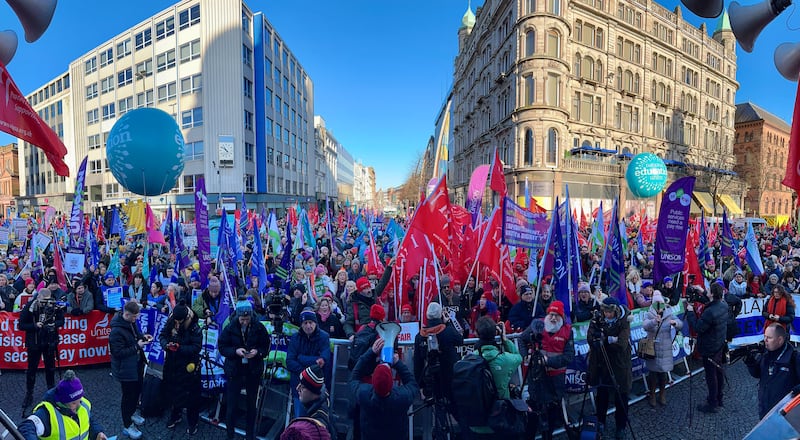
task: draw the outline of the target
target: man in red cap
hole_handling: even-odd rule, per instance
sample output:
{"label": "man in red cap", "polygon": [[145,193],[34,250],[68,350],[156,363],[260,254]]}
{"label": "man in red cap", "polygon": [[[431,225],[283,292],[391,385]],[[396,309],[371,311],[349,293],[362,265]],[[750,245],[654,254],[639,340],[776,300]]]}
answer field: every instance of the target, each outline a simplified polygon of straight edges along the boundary
{"label": "man in red cap", "polygon": [[[419,388],[411,372],[406,365],[401,362],[395,353],[392,365],[384,363],[376,364],[384,345],[383,339],[377,339],[370,350],[363,354],[356,364],[351,380],[350,385],[356,404],[360,406],[360,417],[361,436],[353,439],[370,440],[376,439],[387,440],[403,440],[408,438],[408,420],[407,411],[419,393]],[[402,384],[397,386],[393,385],[392,368],[394,368],[397,376]],[[362,382],[362,377],[372,372],[372,384]]]}
{"label": "man in red cap", "polygon": [[560,403],[565,394],[566,366],[571,363],[574,357],[574,343],[570,324],[565,322],[564,304],[556,299],[548,306],[545,318],[533,320],[519,339],[524,345],[523,350],[529,357],[529,367],[526,377],[529,393],[528,405],[534,410],[529,415],[525,438],[534,438],[540,430],[543,440],[552,439],[553,430],[559,426],[562,420]]}

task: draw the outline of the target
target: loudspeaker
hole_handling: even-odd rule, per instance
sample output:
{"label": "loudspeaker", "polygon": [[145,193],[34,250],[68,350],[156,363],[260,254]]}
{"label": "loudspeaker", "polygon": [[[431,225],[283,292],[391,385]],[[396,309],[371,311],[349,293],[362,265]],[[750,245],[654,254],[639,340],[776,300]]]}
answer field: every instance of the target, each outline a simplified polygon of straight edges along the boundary
{"label": "loudspeaker", "polygon": [[684,6],[697,16],[705,18],[713,18],[717,17],[722,13],[723,7],[723,0],[714,0],[710,1],[702,0],[681,0]]}
{"label": "loudspeaker", "polygon": [[4,65],[8,65],[13,58],[17,49],[18,43],[18,39],[16,33],[10,30],[0,31],[0,61]]}
{"label": "loudspeaker", "polygon": [[393,364],[394,347],[396,339],[402,328],[399,324],[392,322],[384,322],[377,325],[376,328],[378,335],[386,342],[381,353],[381,360],[386,363]]}
{"label": "loudspeaker", "polygon": [[36,41],[45,31],[48,27],[52,19],[57,4],[57,0],[5,0],[12,8],[20,21],[25,31],[25,38],[28,43]]}
{"label": "loudspeaker", "polygon": [[741,6],[738,2],[734,1],[729,5],[728,10],[731,28],[737,41],[744,51],[749,53],[752,52],[755,41],[762,30],[784,10],[791,4],[791,0],[766,0],[757,4],[746,6]]}
{"label": "loudspeaker", "polygon": [[774,64],[783,77],[790,81],[798,81],[798,77],[800,76],[800,43],[783,43],[776,48],[774,54]]}

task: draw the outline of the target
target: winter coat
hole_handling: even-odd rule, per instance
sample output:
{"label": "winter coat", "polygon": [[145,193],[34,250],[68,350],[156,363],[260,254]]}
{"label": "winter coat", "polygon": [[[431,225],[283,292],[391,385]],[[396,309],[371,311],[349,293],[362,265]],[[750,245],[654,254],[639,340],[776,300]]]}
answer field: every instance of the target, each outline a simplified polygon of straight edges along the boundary
{"label": "winter coat", "polygon": [[354,292],[345,307],[345,315],[344,330],[348,338],[356,333],[358,328],[368,323],[370,319],[370,309],[373,304],[375,304],[375,296],[371,297],[367,297],[358,292]]}
{"label": "winter coat", "polygon": [[729,293],[733,294],[740,298],[744,298],[747,297],[747,284],[745,280],[739,283],[734,278],[729,284]]}
{"label": "winter coat", "polygon": [[686,316],[687,321],[690,326],[697,334],[697,350],[700,355],[704,357],[712,357],[718,354],[726,345],[728,313],[728,308],[726,304],[719,300],[715,300],[705,306],[699,319],[695,310],[691,312],[687,311]]}
{"label": "winter coat", "polygon": [[[759,379],[758,394],[759,418],[763,418],[767,412],[792,390],[796,385],[800,384],[800,356],[787,341],[784,346],[775,351],[768,351],[756,356],[749,356],[745,358],[745,363],[751,376]],[[772,374],[768,373],[772,369]]]}
{"label": "winter coat", "polygon": [[[47,406],[43,405],[38,405],[33,409],[33,414],[19,424],[18,429],[23,438],[28,439],[48,438],[58,427],[51,426],[51,413]],[[54,411],[59,411],[64,418],[72,419],[74,422],[79,423],[79,417],[78,413],[72,412],[68,407],[57,404],[55,396],[55,387],[45,392],[42,402],[48,402]],[[89,425],[87,431],[87,439],[96,439],[99,433],[104,432],[104,428],[98,420],[98,417],[93,417],[89,411]],[[81,400],[81,406],[79,406],[78,412],[86,411],[83,406],[84,404],[91,410],[91,402],[84,396]],[[37,435],[37,426],[40,422],[43,433],[41,437]]]}
{"label": "winter coat", "polygon": [[[530,392],[530,396],[538,403],[542,403],[560,402],[561,398],[565,395],[566,387],[566,373],[561,373],[551,376],[548,372],[544,374],[545,381],[540,380],[536,384],[530,370],[527,372],[527,382]],[[547,353],[546,369],[559,370],[566,367],[573,362],[575,354],[574,345],[574,337],[570,327],[569,337],[564,346],[563,352],[559,354],[551,353]],[[527,355],[532,351],[532,347],[527,346],[526,342],[531,340],[534,324],[532,323],[522,334],[517,341],[525,345],[522,351]],[[565,322],[564,326],[569,326]]]}
{"label": "winter coat", "polygon": [[361,440],[403,440],[408,439],[408,420],[407,411],[419,393],[419,388],[413,375],[403,362],[398,362],[393,366],[402,385],[394,384],[390,394],[386,397],[379,397],[371,384],[361,382],[364,376],[371,375],[377,364],[376,360],[377,356],[372,350],[368,350],[358,361],[353,371],[350,383],[351,392],[356,404],[360,407]]}
{"label": "winter coat", "polygon": [[323,321],[321,315],[317,312],[317,318],[318,324],[324,331],[328,332],[330,337],[336,339],[344,339],[347,337],[345,332],[340,313],[332,310],[326,321]]}
{"label": "winter coat", "polygon": [[[602,330],[594,320],[590,321],[587,338],[590,342],[590,349],[587,360],[587,382],[590,386],[605,385],[614,385],[600,350],[599,344],[602,344],[606,351],[611,369],[619,386],[620,392],[626,394],[630,392],[632,384],[632,368],[631,355],[629,311],[623,306],[618,306],[617,319],[612,323],[606,323]],[[615,342],[609,342],[608,336],[616,337]]]}
{"label": "winter coat", "polygon": [[476,324],[479,318],[485,315],[490,317],[496,323],[500,321],[500,315],[496,303],[488,300],[487,299],[485,308],[481,309],[479,304],[473,307],[471,312],[469,321],[470,327],[474,332],[476,328]]}
{"label": "winter coat", "polygon": [[4,304],[5,308],[3,309],[6,311],[11,311],[13,307],[14,301],[18,292],[12,285],[7,285],[0,288],[0,299]]}
{"label": "winter coat", "polygon": [[652,304],[645,316],[643,323],[643,328],[647,332],[648,337],[655,338],[655,359],[645,360],[647,370],[654,372],[667,372],[672,371],[674,364],[672,353],[673,329],[669,322],[672,319],[676,320],[675,331],[678,332],[682,329],[683,323],[680,319],[674,316],[671,307],[667,307],[661,312],[662,322],[660,328],[657,319],[658,313]]}
{"label": "winter coat", "polygon": [[25,343],[26,347],[36,347],[42,349],[49,347],[55,349],[59,341],[57,330],[64,326],[64,314],[62,308],[55,308],[54,319],[54,326],[49,328],[46,326],[40,329],[36,325],[40,318],[42,308],[39,298],[28,302],[23,308],[19,316],[18,325],[20,329],[26,332],[26,336]]}
{"label": "winter coat", "polygon": [[328,333],[322,330],[317,326],[311,335],[307,335],[302,328],[290,339],[287,350],[286,363],[287,369],[291,372],[290,387],[293,396],[297,397],[297,386],[301,372],[306,368],[317,363],[317,359],[322,358],[325,362],[323,367],[326,383],[328,386],[331,377],[332,359],[330,345],[330,338]]}
{"label": "winter coat", "polygon": [[510,399],[509,387],[510,379],[522,362],[522,358],[515,343],[509,340],[503,342],[504,350],[502,353],[495,344],[481,346],[479,351],[481,356],[488,362],[491,370],[498,393],[498,399]]}
{"label": "winter coat", "polygon": [[591,299],[586,303],[580,300],[575,303],[574,310],[574,321],[577,322],[589,321],[592,317],[592,311],[595,307],[595,303],[594,299],[589,298]]}
{"label": "winter coat", "polygon": [[[248,325],[246,335],[242,336],[242,328],[238,318],[233,317],[225,327],[220,336],[218,345],[220,354],[225,357],[224,369],[226,376],[230,377],[244,375],[257,381],[263,373],[264,367],[264,360],[269,353],[270,347],[270,339],[267,331],[263,324],[251,318],[251,323]],[[236,354],[237,348],[244,348],[247,352],[254,348],[258,352],[254,358],[248,359],[247,363],[243,363],[243,358]]]}
{"label": "winter coat", "polygon": [[336,432],[330,422],[329,396],[327,390],[323,389],[319,399],[313,401],[303,405],[307,416],[294,419],[291,422],[286,428],[280,438],[282,440],[287,440],[301,438],[305,440],[329,440],[336,437]]}
{"label": "winter coat", "polygon": [[527,302],[520,300],[511,309],[508,316],[508,320],[509,320],[513,329],[526,329],[530,324],[533,319],[534,311],[534,302],[532,301]]}
{"label": "winter coat", "polygon": [[[791,304],[787,298],[788,293],[785,294],[779,299],[772,295],[768,299],[764,305],[764,309],[762,311],[762,315],[765,319],[765,330],[771,323],[776,322],[782,325],[788,331],[790,328],[795,316],[795,306]],[[782,301],[785,305],[785,312],[778,317],[780,318],[776,321],[769,318],[769,314],[778,314],[778,309]]]}
{"label": "winter coat", "polygon": [[81,296],[80,304],[76,299],[76,294],[74,291],[69,293],[67,296],[67,301],[69,304],[68,312],[73,315],[87,314],[94,309],[94,299],[92,294],[86,289]]}
{"label": "winter coat", "polygon": [[[192,399],[196,399],[200,392],[199,357],[202,346],[202,334],[197,322],[197,316],[191,316],[177,329],[177,334],[172,334],[175,327],[175,321],[170,317],[165,324],[161,332],[159,339],[161,346],[165,351],[165,357],[163,369],[163,382],[169,395],[172,399],[173,407],[186,407]],[[180,345],[174,352],[167,348],[168,342],[175,342]],[[195,367],[192,372],[187,371],[187,366],[194,363]]]}
{"label": "winter coat", "polygon": [[[132,323],[125,320],[122,313],[117,313],[111,321],[111,332],[109,336],[109,346],[111,357],[111,373],[114,378],[122,382],[133,382],[142,378],[145,361],[145,356],[143,351],[139,346],[137,342],[143,338],[142,333],[137,323]],[[86,296],[91,296],[87,291]]]}
{"label": "winter coat", "polygon": [[435,335],[439,346],[439,358],[441,386],[448,397],[451,392],[451,385],[454,365],[460,358],[457,351],[457,347],[463,345],[463,338],[451,323],[445,324],[439,319],[429,319],[427,326],[422,328],[415,338],[414,347],[414,374],[420,388],[429,396],[433,395],[431,387],[435,384],[426,384],[425,371],[428,356],[427,339],[428,335]]}

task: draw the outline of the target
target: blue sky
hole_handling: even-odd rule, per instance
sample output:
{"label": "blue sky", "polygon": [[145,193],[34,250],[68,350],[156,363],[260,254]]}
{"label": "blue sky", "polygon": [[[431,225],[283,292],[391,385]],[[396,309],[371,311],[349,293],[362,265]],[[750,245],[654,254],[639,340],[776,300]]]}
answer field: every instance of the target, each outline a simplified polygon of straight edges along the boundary
{"label": "blue sky", "polygon": [[[335,136],[357,160],[375,167],[378,188],[401,184],[418,154],[424,149],[452,80],[453,61],[457,50],[457,30],[467,6],[466,0],[415,0],[400,2],[365,0],[328,1],[314,0],[248,1],[251,10],[263,11],[313,79],[315,91],[315,113],[322,116]],[[122,31],[175,3],[170,0],[113,1],[103,0],[61,0],[49,29],[39,41],[29,44],[24,41],[21,26],[6,2],[0,3],[0,29],[14,29],[20,37],[20,45],[9,70],[23,93],[27,93],[65,71],[70,61]],[[752,101],[790,123],[796,85],[782,78],[773,66],[773,50],[779,43],[800,40],[800,32],[788,33],[787,28],[798,28],[799,17],[790,17],[791,7],[766,28],[758,40],[751,55],[737,48],[739,58],[737,103]],[[697,26],[702,21],[684,9],[684,17]],[[716,26],[716,18],[705,21],[710,31]],[[663,3],[671,10],[680,2],[671,0]],[[0,144],[13,139],[0,133]],[[473,9],[483,1],[472,1]]]}

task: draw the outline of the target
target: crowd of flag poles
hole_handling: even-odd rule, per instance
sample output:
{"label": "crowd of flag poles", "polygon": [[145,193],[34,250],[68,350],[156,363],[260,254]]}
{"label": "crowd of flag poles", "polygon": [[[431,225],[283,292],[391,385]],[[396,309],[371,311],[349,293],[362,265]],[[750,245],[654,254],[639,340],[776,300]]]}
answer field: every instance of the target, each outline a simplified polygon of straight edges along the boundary
{"label": "crowd of flag poles", "polygon": [[[388,240],[380,253],[396,256],[388,292],[393,292],[394,314],[409,302],[422,317],[427,306],[439,292],[439,279],[443,272],[464,282],[470,277],[483,281],[493,278],[499,283],[501,295],[513,303],[518,302],[512,261],[530,261],[526,276],[539,292],[544,282],[552,285],[557,299],[563,302],[568,317],[579,280],[587,279],[592,286],[605,281],[606,293],[628,306],[634,305],[625,284],[625,257],[630,254],[632,264],[637,265],[636,252],[643,252],[645,244],[655,242],[657,221],[641,213],[626,221],[619,216],[618,199],[609,212],[604,212],[602,204],[589,215],[579,214],[570,206],[569,187],[565,188],[564,203],[557,200],[550,216],[546,245],[543,250],[515,248],[505,244],[502,206],[494,206],[487,218],[480,215],[480,200],[466,203],[474,212],[450,202],[446,179],[443,175],[403,226],[393,218],[385,222],[382,214],[374,211],[344,209],[335,215],[326,202],[325,212],[320,214],[315,205],[305,209],[296,205],[287,209],[284,231],[279,230],[277,215],[262,208],[260,215],[247,209],[244,194],[231,222],[223,208],[217,235],[216,265],[225,293],[224,308],[234,303],[234,279],[250,285],[250,277],[255,276],[262,287],[267,285],[266,258],[281,256],[275,274],[284,280],[292,275],[295,251],[309,250],[318,257],[317,231],[324,230],[334,250],[343,250],[345,236],[355,236],[358,259],[366,263],[367,273],[382,274],[389,259],[382,261],[374,237],[377,227]],[[121,269],[119,252],[110,246],[102,219],[84,217],[82,206],[86,163],[85,159],[79,168],[73,205],[69,219],[56,218],[54,209],[48,208],[40,219],[30,219],[35,230],[49,235],[54,247],[54,263],[62,289],[68,288],[63,263],[66,254],[83,255],[85,266],[97,266],[101,259],[100,243],[110,257],[108,271],[120,277]],[[156,264],[150,267],[151,245],[163,245],[175,256],[175,270],[180,273],[192,264],[183,230],[185,222],[174,216],[170,204],[162,221],[158,222],[149,205],[145,203],[112,210],[108,236],[117,235],[121,243],[132,242],[144,243],[144,272],[153,281],[158,277]],[[764,273],[752,224],[748,225],[742,246],[734,237],[724,212],[722,223],[708,229],[704,218],[689,221],[684,267],[682,273],[665,275],[682,275],[685,288],[692,273],[698,281],[703,279],[700,266],[712,258],[711,246],[719,237],[722,257],[731,256],[740,268],[744,260],[756,275]],[[205,281],[211,270],[211,254],[205,186],[201,179],[195,197],[195,224],[200,277]],[[489,177],[490,188],[499,195],[500,203],[507,203],[507,189],[496,150]],[[579,249],[582,245],[602,254],[600,269],[583,275]],[[34,271],[43,269],[42,249],[25,248],[21,249],[30,256],[26,264]],[[530,195],[526,183],[524,208],[537,213],[545,212]],[[403,294],[416,274],[419,278],[419,290],[413,295]],[[321,295],[322,284],[311,274],[312,295]],[[244,261],[244,248],[252,239],[253,249],[250,260]],[[638,224],[635,240],[628,240],[628,226]],[[486,181],[484,176],[480,193],[482,199]]]}

